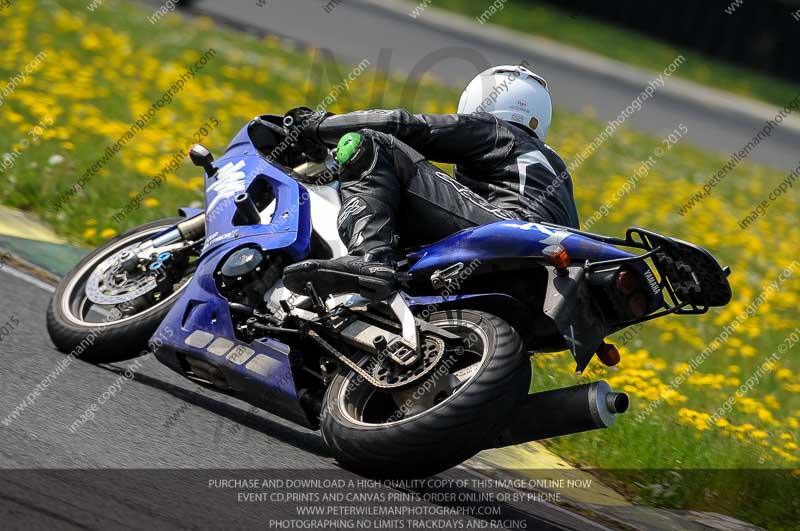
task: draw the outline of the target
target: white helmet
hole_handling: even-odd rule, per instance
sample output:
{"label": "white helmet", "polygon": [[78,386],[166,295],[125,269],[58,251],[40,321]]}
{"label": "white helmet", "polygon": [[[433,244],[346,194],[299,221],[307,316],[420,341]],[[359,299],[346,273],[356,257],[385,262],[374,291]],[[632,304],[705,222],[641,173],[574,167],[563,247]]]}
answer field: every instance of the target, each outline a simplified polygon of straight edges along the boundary
{"label": "white helmet", "polygon": [[490,68],[480,73],[465,88],[460,99],[457,113],[462,114],[481,112],[488,112],[503,120],[520,124],[533,130],[541,141],[545,140],[551,123],[552,115],[552,104],[546,80],[522,65],[503,65]]}

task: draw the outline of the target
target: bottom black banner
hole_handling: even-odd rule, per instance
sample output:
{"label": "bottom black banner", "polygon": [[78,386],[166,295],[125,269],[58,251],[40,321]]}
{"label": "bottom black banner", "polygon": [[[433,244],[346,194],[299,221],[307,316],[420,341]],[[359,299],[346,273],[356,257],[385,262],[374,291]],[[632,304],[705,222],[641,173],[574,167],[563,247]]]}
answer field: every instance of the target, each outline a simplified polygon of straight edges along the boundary
{"label": "bottom black banner", "polygon": [[[609,485],[631,498],[653,491],[640,502],[737,516],[753,523],[766,522],[789,528],[800,520],[798,507],[800,478],[789,470],[637,470],[594,471],[577,476],[567,470],[487,470],[485,475],[459,467],[437,477],[420,480],[372,480],[337,469],[181,470],[163,469],[33,470],[7,469],[0,472],[0,527],[6,529],[185,529],[593,529],[626,528],[624,521],[654,523],[653,514],[684,529],[701,528],[697,518],[685,519],[680,511],[657,510],[632,504],[606,507],[593,494]],[[742,502],[753,499],[754,489],[765,482],[781,485],[785,497],[748,505],[742,512]],[[692,494],[696,499],[682,499],[695,478],[702,474],[705,491]],[[728,525],[733,525],[733,519],[720,519]]]}

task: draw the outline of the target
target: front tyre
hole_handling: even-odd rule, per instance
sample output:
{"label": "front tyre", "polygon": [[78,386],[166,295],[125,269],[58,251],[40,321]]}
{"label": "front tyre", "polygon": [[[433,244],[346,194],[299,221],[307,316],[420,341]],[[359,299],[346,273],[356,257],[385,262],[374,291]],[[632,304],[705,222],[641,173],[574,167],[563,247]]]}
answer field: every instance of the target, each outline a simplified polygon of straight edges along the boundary
{"label": "front tyre", "polygon": [[[378,390],[351,371],[344,371],[335,376],[325,395],[321,426],[323,437],[339,462],[346,468],[374,477],[425,477],[453,467],[488,447],[504,426],[516,404],[527,395],[530,381],[530,365],[524,353],[520,337],[508,323],[490,314],[471,310],[451,310],[432,314],[429,320],[432,324],[465,338],[465,353],[444,356],[427,379],[404,390],[391,392]],[[361,362],[368,365],[369,357]]]}
{"label": "front tyre", "polygon": [[[135,228],[108,241],[85,257],[60,282],[51,300],[47,313],[47,328],[51,339],[59,350],[65,353],[75,353],[78,358],[91,363],[110,363],[137,357],[147,350],[147,343],[192,275],[196,251],[188,248],[178,252],[160,252],[153,250],[153,258],[137,258],[137,253],[146,254],[142,249],[153,237],[180,222],[183,218],[169,218],[148,223]],[[154,261],[162,260],[158,267],[153,266]]]}

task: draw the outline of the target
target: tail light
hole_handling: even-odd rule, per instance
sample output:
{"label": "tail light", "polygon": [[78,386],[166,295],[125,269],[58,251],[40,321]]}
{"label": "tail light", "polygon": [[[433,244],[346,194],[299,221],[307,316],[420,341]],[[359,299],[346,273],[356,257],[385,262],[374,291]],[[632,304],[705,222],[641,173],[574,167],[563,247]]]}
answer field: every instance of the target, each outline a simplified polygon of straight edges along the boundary
{"label": "tail light", "polygon": [[642,276],[639,272],[628,269],[624,269],[618,273],[614,283],[615,287],[624,297],[627,304],[628,313],[633,317],[638,319],[646,315],[649,307],[648,298],[644,291],[644,284]]}
{"label": "tail light", "polygon": [[616,281],[616,286],[624,295],[629,295],[635,291],[641,284],[639,276],[635,273],[629,270],[623,270],[618,275]]}

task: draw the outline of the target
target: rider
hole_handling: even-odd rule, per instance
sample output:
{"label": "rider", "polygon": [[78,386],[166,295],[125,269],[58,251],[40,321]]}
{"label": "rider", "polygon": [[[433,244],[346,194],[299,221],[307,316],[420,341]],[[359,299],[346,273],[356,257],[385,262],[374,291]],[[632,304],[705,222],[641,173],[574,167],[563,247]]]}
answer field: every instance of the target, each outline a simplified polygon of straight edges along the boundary
{"label": "rider", "polygon": [[[552,116],[552,106],[546,80],[522,65],[490,67],[468,83],[460,98],[457,114],[443,115],[411,114],[404,110],[358,111],[340,115],[317,113],[301,106],[288,112],[301,144],[308,153],[336,145],[340,172],[342,206],[337,221],[339,233],[350,254],[333,260],[307,260],[285,268],[284,284],[293,291],[302,293],[310,280],[319,294],[354,292],[365,280],[391,285],[394,281],[395,262],[401,259],[401,236],[403,246],[428,244],[467,228],[508,219],[549,222],[578,229],[579,225],[571,178],[562,159],[545,142]],[[454,179],[427,160],[455,164]]]}

